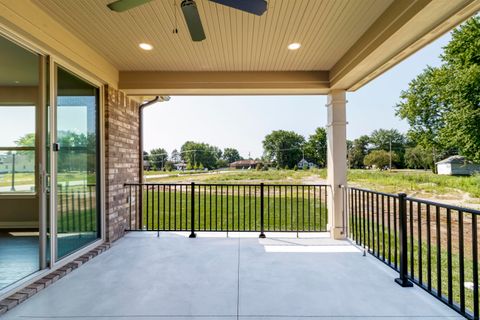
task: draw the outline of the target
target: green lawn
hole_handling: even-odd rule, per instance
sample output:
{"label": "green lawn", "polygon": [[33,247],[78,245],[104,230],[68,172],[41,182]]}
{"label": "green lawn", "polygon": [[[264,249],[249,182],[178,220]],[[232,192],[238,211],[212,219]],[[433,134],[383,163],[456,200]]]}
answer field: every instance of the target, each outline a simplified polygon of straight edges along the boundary
{"label": "green lawn", "polygon": [[[251,189],[251,197],[247,187],[244,196],[242,188],[233,195],[231,188],[227,197],[226,189],[217,188],[217,194],[213,188],[211,194],[208,188],[207,193],[195,191],[195,230],[220,231],[260,231],[260,197],[259,188]],[[278,190],[274,198],[273,193],[269,196],[265,192],[264,201],[264,226],[266,231],[326,231],[327,216],[326,205],[319,197],[319,191],[314,195],[312,189],[308,199],[308,191],[296,193],[296,190],[278,195]],[[153,230],[159,229],[164,230],[190,230],[191,208],[191,192],[163,192],[151,191],[143,197],[143,226]]]}

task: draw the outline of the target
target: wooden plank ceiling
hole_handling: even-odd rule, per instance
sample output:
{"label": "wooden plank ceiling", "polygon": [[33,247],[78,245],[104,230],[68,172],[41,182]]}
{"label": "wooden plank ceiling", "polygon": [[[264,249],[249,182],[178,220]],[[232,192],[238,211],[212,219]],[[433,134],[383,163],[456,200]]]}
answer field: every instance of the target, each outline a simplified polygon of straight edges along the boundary
{"label": "wooden plank ceiling", "polygon": [[[259,17],[210,2],[206,0],[196,0],[207,37],[205,41],[195,43],[191,41],[180,7],[180,0],[156,0],[123,13],[112,12],[106,6],[111,0],[34,0],[34,3],[101,54],[119,70],[128,71],[307,71],[330,70],[335,64],[389,6],[393,0],[269,0],[269,8],[263,16]],[[144,51],[137,47],[142,41],[154,45],[154,51]],[[287,44],[298,41],[303,46],[297,51],[287,51]],[[175,10],[179,33],[174,35],[175,19]]]}

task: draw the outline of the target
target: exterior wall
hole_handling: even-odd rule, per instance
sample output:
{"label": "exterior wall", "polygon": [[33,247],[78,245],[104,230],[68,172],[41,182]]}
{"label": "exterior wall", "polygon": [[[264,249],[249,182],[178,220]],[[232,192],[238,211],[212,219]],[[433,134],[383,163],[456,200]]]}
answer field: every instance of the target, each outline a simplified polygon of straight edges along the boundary
{"label": "exterior wall", "polygon": [[480,172],[480,165],[475,164],[471,164],[447,163],[441,163],[437,164],[437,171],[439,175],[471,175]]}
{"label": "exterior wall", "polygon": [[437,173],[440,175],[450,175],[452,174],[451,170],[451,166],[450,163],[439,163],[441,164],[437,164]]}
{"label": "exterior wall", "polygon": [[129,206],[127,189],[123,187],[126,182],[139,182],[139,171],[140,165],[139,152],[139,103],[127,98],[124,93],[106,85],[105,92],[105,171],[106,176],[105,205],[105,213],[106,221],[105,226],[106,236],[106,240],[112,242],[120,238],[124,235],[124,230],[128,227],[129,219]]}

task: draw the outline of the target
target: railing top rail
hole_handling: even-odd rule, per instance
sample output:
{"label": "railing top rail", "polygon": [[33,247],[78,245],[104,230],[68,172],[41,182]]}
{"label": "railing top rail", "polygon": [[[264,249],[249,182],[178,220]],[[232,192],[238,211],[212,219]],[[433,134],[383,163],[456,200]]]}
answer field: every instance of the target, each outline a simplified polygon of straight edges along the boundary
{"label": "railing top rail", "polygon": [[452,210],[457,211],[474,214],[476,215],[480,215],[480,211],[470,208],[452,205],[441,203],[436,202],[423,199],[421,199],[410,197],[406,197],[406,200],[419,203],[438,207]]}
{"label": "railing top rail", "polygon": [[362,188],[354,187],[347,187],[352,190],[356,190],[371,193],[378,194],[390,197],[397,198],[399,197],[398,194],[394,194],[382,192],[376,191],[371,190]]}
{"label": "railing top rail", "polygon": [[[191,186],[191,183],[125,183],[124,185],[125,187],[130,186]],[[204,183],[194,183],[195,186],[243,186],[260,187],[261,183],[252,184],[248,184],[242,183],[244,184],[228,183],[210,183],[212,184]],[[307,186],[314,187],[331,187],[327,184],[269,184],[263,183],[264,186],[268,187],[272,186],[291,187],[309,187]]]}

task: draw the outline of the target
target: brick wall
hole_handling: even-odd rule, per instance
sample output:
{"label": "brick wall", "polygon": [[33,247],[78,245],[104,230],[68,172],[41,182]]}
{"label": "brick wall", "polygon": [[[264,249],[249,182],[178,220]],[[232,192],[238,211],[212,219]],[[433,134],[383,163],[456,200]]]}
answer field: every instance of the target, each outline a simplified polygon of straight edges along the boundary
{"label": "brick wall", "polygon": [[122,92],[107,86],[105,90],[105,159],[106,163],[105,167],[106,175],[106,226],[105,224],[107,241],[112,242],[122,237],[129,221],[129,209],[127,189],[122,185],[127,182],[139,182],[139,103],[131,100]]}

